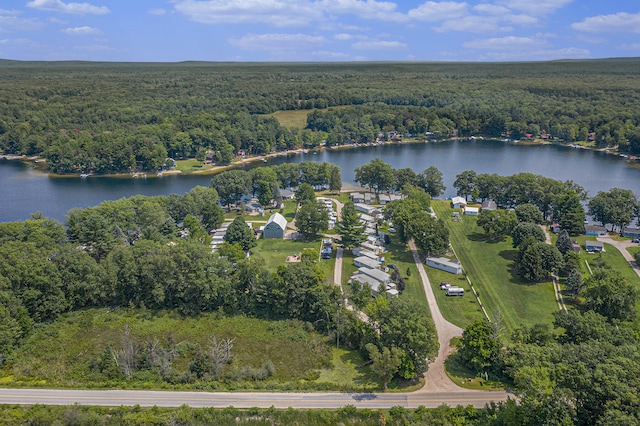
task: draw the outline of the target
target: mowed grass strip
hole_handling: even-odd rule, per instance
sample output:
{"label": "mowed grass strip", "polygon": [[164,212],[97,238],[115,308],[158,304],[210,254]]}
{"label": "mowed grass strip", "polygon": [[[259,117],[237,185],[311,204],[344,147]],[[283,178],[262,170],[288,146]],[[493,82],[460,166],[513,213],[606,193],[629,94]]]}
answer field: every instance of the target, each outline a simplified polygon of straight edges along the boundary
{"label": "mowed grass strip", "polygon": [[515,269],[515,259],[517,251],[512,247],[510,238],[500,241],[489,241],[481,227],[476,226],[477,218],[472,216],[463,216],[461,221],[451,221],[452,210],[447,200],[433,200],[433,206],[439,218],[446,221],[449,229],[451,242],[459,257],[465,270],[476,289],[492,321],[500,316],[504,326],[511,331],[523,325],[528,327],[538,323],[549,323],[553,321],[552,313],[558,309],[551,282],[531,284],[517,276]]}

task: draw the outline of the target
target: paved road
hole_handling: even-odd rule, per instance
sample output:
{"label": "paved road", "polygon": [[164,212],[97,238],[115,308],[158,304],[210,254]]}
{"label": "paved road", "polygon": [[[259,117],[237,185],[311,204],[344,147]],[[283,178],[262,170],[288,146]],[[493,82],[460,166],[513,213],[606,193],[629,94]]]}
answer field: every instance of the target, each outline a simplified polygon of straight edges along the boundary
{"label": "paved road", "polygon": [[483,407],[486,402],[500,398],[486,398],[486,392],[465,391],[453,393],[448,392],[432,393],[387,393],[383,394],[367,393],[252,393],[155,391],[111,390],[106,391],[96,390],[11,389],[0,389],[0,404],[25,404],[70,405],[75,404],[109,406],[129,406],[136,405],[145,406],[178,407],[182,405],[188,405],[192,407],[211,407],[220,408],[232,406],[238,408],[249,408],[253,407],[268,408],[272,406],[278,408],[338,408],[350,404],[360,408],[389,408],[395,406],[401,406],[407,408],[415,408],[421,405],[431,409],[444,404],[452,406],[461,405],[472,405],[479,408]]}

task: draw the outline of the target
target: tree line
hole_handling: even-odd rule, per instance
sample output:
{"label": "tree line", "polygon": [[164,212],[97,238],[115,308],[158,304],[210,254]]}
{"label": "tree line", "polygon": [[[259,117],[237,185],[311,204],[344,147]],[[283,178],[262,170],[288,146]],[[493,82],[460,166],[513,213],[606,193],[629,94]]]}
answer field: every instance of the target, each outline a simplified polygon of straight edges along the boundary
{"label": "tree line", "polygon": [[[632,154],[640,154],[640,103],[634,78],[637,65],[635,60],[598,60],[581,62],[509,64],[336,64],[283,66],[276,64],[249,65],[227,64],[172,64],[0,63],[0,150],[6,153],[44,156],[51,173],[108,173],[158,169],[168,158],[201,158],[211,151],[217,164],[228,164],[239,150],[258,155],[288,148],[374,141],[381,132],[385,137],[391,132],[436,137],[452,135],[520,138],[527,134],[544,134],[567,142],[593,140],[598,147],[614,147]],[[282,110],[311,110],[304,128],[285,128],[270,114]]]}

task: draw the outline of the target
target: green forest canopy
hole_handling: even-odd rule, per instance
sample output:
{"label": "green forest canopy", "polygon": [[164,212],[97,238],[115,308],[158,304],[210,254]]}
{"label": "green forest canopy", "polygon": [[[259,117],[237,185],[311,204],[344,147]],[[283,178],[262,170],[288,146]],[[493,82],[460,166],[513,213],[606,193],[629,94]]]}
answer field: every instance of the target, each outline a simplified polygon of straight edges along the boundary
{"label": "green forest canopy", "polygon": [[[640,83],[637,78],[638,58],[601,60],[510,63],[383,63],[244,64],[188,62],[170,64],[0,61],[0,150],[6,153],[45,156],[51,173],[124,172],[137,169],[155,170],[168,158],[200,157],[207,151],[215,152],[218,163],[228,163],[230,150],[259,154],[295,147],[370,141],[381,132],[422,134],[429,132],[444,136],[455,134],[519,138],[527,133],[548,135],[569,142],[591,138],[600,146],[617,146],[623,151],[640,154]],[[288,129],[268,114],[281,110],[314,110],[335,106],[348,107],[310,113],[305,129]]]}

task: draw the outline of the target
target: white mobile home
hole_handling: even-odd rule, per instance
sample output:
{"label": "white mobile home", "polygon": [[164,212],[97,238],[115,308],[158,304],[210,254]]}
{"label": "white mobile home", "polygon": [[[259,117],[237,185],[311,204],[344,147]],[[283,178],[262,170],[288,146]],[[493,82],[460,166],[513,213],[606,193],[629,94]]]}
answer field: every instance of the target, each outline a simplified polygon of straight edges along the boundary
{"label": "white mobile home", "polygon": [[449,272],[455,274],[462,274],[462,268],[461,264],[455,261],[447,259],[442,257],[436,258],[432,258],[428,257],[426,260],[426,265],[431,267]]}
{"label": "white mobile home", "polygon": [[378,269],[380,265],[379,261],[366,256],[360,256],[355,258],[353,262],[356,267],[366,267],[372,269]]}

